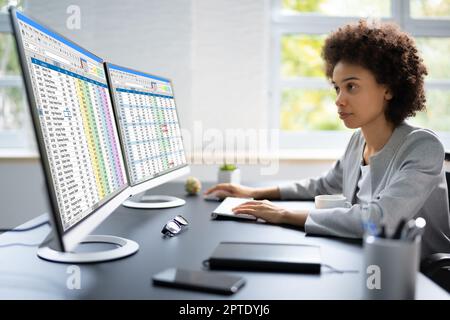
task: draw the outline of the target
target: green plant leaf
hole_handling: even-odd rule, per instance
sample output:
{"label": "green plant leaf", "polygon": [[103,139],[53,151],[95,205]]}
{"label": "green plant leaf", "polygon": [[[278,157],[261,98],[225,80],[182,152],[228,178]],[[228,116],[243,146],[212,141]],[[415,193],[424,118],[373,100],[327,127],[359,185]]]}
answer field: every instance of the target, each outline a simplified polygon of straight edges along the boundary
{"label": "green plant leaf", "polygon": [[225,164],[220,167],[221,172],[222,171],[232,171],[237,169],[236,165],[232,164]]}

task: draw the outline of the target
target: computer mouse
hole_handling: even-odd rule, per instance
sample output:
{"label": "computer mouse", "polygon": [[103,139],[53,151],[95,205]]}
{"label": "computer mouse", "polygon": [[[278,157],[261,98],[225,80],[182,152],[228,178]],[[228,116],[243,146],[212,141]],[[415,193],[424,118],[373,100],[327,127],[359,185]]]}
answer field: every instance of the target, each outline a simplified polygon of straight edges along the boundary
{"label": "computer mouse", "polygon": [[216,191],[204,196],[204,200],[213,201],[221,201],[228,196],[223,192],[221,191]]}

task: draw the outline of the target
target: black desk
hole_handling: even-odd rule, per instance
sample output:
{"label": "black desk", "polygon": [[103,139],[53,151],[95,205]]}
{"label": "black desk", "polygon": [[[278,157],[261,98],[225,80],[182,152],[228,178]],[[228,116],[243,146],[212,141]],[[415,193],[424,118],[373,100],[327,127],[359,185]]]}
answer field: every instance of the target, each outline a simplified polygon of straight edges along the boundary
{"label": "black desk", "polygon": [[[168,194],[187,199],[186,205],[176,208],[157,210],[142,210],[119,207],[94,233],[120,236],[137,241],[140,246],[139,251],[133,256],[117,261],[87,265],[80,264],[81,274],[81,289],[68,290],[66,283],[70,275],[67,272],[70,265],[47,262],[36,257],[36,247],[13,246],[0,248],[0,299],[188,299],[361,299],[366,276],[362,271],[362,244],[341,239],[320,237],[305,237],[305,233],[296,229],[250,222],[226,221],[210,221],[210,213],[219,203],[203,201],[201,197],[190,197],[185,195],[182,183],[170,183],[151,190],[155,194]],[[324,268],[321,275],[223,271],[244,276],[247,281],[246,285],[237,293],[229,297],[215,294],[156,287],[151,284],[151,275],[169,267],[182,267],[198,270],[202,269],[202,261],[207,258],[220,241],[251,241],[316,244],[321,246],[322,261],[339,269],[359,269],[360,273],[331,274]],[[10,232],[0,235],[0,245],[15,242],[40,243],[46,236],[49,230],[47,226],[29,232],[14,234]],[[419,274],[417,284],[417,299],[449,299],[449,295],[423,275]],[[173,238],[163,238],[160,232],[163,225],[177,214],[181,214],[189,220],[190,226],[188,230]],[[46,219],[46,215],[42,215],[22,226],[31,225]]]}

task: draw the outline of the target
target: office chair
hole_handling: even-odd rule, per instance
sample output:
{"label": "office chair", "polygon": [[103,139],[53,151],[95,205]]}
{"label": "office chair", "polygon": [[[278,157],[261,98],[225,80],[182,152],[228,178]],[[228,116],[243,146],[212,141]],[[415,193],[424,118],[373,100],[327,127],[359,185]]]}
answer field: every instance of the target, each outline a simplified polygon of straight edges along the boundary
{"label": "office chair", "polygon": [[[437,253],[431,255],[423,260],[421,264],[421,272],[450,293],[450,253]],[[450,171],[446,171],[446,179],[448,191],[449,203],[450,205]],[[445,161],[450,162],[450,153],[445,153]]]}

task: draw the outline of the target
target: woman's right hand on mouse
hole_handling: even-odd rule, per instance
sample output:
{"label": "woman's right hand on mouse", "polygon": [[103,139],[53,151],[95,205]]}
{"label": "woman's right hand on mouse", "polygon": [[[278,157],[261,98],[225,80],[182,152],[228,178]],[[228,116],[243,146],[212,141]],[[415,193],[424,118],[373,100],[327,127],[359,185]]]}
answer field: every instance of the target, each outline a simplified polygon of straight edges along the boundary
{"label": "woman's right hand on mouse", "polygon": [[256,188],[247,187],[238,184],[226,183],[222,183],[214,186],[206,191],[203,195],[208,195],[213,194],[220,198],[233,197],[250,198],[254,198],[256,194]]}

